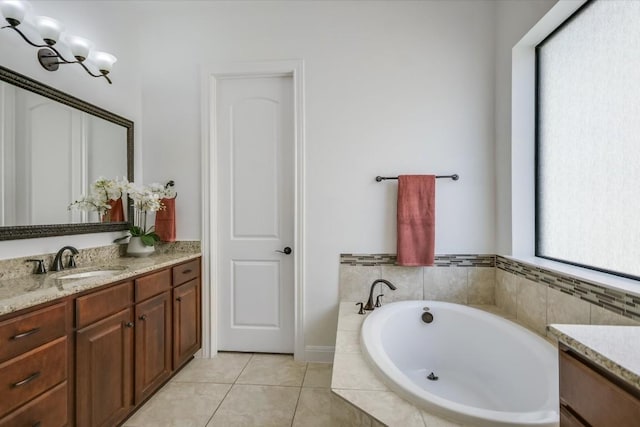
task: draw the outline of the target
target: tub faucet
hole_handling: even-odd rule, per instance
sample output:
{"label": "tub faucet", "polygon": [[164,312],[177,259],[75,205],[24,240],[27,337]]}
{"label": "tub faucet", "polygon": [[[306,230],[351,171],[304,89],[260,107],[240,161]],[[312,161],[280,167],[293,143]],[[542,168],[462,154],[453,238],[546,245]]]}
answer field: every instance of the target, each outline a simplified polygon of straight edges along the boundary
{"label": "tub faucet", "polygon": [[72,268],[76,267],[74,257],[80,253],[75,247],[71,246],[65,246],[59,250],[56,255],[54,259],[53,264],[51,268],[52,271],[60,271],[64,269],[62,261],[62,256],[66,250],[70,250],[71,254],[69,259],[68,268]]}
{"label": "tub faucet", "polygon": [[375,307],[373,299],[373,294],[375,287],[375,285],[379,283],[383,283],[387,285],[391,290],[395,290],[397,289],[395,285],[394,285],[390,282],[384,279],[377,279],[372,283],[368,300],[365,306],[364,305],[364,310],[374,310]]}

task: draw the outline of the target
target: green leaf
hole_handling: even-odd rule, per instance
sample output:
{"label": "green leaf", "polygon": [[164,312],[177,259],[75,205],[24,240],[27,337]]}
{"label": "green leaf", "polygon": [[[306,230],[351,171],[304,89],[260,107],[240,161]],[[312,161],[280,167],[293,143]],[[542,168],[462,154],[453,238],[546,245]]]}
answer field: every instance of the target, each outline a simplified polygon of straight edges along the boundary
{"label": "green leaf", "polygon": [[150,235],[142,235],[141,238],[141,242],[146,246],[154,246],[155,242],[156,244],[156,239],[154,239],[154,237]]}

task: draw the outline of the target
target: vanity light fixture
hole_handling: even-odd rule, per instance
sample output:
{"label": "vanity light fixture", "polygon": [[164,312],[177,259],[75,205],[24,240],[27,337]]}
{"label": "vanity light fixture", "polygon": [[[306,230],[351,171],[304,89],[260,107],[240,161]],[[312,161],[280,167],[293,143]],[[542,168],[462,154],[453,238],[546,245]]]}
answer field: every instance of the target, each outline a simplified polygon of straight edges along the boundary
{"label": "vanity light fixture", "polygon": [[[13,29],[31,46],[38,48],[38,59],[41,65],[48,71],[56,71],[60,65],[69,64],[79,64],[90,75],[94,77],[104,77],[109,84],[113,83],[107,75],[112,69],[117,57],[105,52],[93,51],[93,44],[88,40],[78,36],[66,35],[61,41],[61,35],[64,31],[64,26],[58,21],[52,18],[44,16],[36,16],[27,21],[26,17],[30,14],[31,6],[26,0],[0,0],[0,12],[9,25],[0,27],[0,29]],[[42,40],[42,43],[34,42],[22,31],[18,28],[22,23],[24,27],[33,26]],[[60,51],[69,51],[74,59],[69,61]],[[91,68],[98,69],[98,73],[93,72]]]}

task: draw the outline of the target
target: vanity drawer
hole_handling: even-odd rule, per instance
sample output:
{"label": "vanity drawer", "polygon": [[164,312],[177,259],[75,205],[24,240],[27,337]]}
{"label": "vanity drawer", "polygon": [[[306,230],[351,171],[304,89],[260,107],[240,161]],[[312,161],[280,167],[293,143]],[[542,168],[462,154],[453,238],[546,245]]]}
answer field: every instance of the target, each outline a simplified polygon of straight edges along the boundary
{"label": "vanity drawer", "polygon": [[189,281],[195,278],[200,276],[200,259],[197,259],[181,264],[172,268],[173,272],[173,287]]}
{"label": "vanity drawer", "polygon": [[54,341],[8,361],[0,365],[0,415],[4,415],[67,378],[67,349],[68,345],[66,336]]}
{"label": "vanity drawer", "polygon": [[171,269],[167,269],[155,273],[149,274],[141,278],[135,280],[135,298],[136,302],[141,301],[171,289]]}
{"label": "vanity drawer", "polygon": [[66,310],[66,303],[61,303],[53,306],[16,317],[0,323],[0,362],[3,362],[16,356],[57,338],[67,334]]}
{"label": "vanity drawer", "polygon": [[568,351],[560,351],[559,369],[560,377],[560,395],[561,405],[568,407],[582,418],[590,425],[595,427],[602,426],[630,427],[637,426],[640,418],[640,400],[622,388],[587,364]]}
{"label": "vanity drawer", "polygon": [[47,392],[11,413],[4,418],[0,419],[0,427],[31,427],[35,426],[44,427],[62,427],[68,425],[68,412],[67,397],[68,395],[67,382],[65,381]]}
{"label": "vanity drawer", "polygon": [[122,310],[131,305],[133,301],[133,282],[128,282],[100,291],[94,292],[88,295],[80,297],[76,299],[76,324],[77,328],[81,328]]}

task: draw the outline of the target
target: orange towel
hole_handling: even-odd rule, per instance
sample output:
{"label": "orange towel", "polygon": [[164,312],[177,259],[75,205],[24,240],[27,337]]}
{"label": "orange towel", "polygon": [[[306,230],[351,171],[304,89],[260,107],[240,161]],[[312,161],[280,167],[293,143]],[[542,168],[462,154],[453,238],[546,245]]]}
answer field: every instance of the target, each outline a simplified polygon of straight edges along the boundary
{"label": "orange towel", "polygon": [[435,220],[435,175],[401,175],[398,179],[397,226],[397,265],[406,266],[431,266],[434,262]]}
{"label": "orange towel", "polygon": [[164,198],[160,202],[164,205],[164,209],[156,212],[155,221],[155,232],[163,242],[172,242],[176,241],[175,205],[175,198],[168,199]]}
{"label": "orange towel", "polygon": [[115,200],[111,199],[107,203],[112,207],[106,211],[102,218],[102,222],[125,222],[122,198],[121,197]]}

